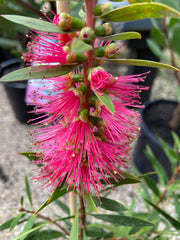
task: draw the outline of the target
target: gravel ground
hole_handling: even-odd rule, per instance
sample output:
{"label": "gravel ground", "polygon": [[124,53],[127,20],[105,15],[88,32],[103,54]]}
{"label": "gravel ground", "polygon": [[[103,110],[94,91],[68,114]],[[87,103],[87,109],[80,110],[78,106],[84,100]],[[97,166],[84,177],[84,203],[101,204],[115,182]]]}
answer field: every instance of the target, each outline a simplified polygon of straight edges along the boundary
{"label": "gravel ground", "polygon": [[[27,194],[25,193],[24,176],[26,174],[30,180],[30,176],[34,175],[33,167],[26,158],[17,154],[19,152],[25,152],[29,150],[30,143],[29,140],[28,130],[32,128],[30,125],[22,124],[18,122],[15,118],[10,105],[6,96],[4,89],[2,85],[0,85],[0,100],[1,104],[0,113],[0,151],[1,155],[0,164],[0,193],[1,191],[0,200],[0,224],[15,214],[17,214],[17,210],[20,205],[19,201],[21,196]],[[175,94],[174,90],[176,85],[173,81],[169,86],[164,84],[161,77],[158,75],[155,81],[154,85],[152,89],[151,99],[160,98],[175,98]],[[132,198],[137,192],[138,185],[129,185],[128,188],[124,186],[118,189],[118,191],[113,193],[113,198],[117,199],[123,203],[127,206],[129,206]],[[34,208],[36,209],[46,200],[49,194],[47,190],[41,190],[38,185],[38,184],[31,180],[32,195],[34,200]],[[16,230],[15,228],[12,232],[6,231],[0,232],[0,239],[4,240],[8,240],[13,238],[21,229],[19,228]],[[43,213],[51,216],[51,214],[55,208],[54,204],[53,206],[46,208]],[[137,205],[137,211],[141,206],[141,204]],[[28,204],[26,200],[24,205]],[[66,197],[64,200],[68,201]]]}

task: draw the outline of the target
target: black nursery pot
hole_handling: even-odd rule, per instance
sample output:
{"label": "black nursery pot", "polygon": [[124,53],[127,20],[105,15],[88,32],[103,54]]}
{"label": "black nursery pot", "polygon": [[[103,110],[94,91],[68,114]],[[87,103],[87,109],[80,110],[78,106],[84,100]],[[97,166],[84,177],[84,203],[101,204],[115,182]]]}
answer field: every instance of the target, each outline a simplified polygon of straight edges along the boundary
{"label": "black nursery pot", "polygon": [[[27,123],[30,119],[34,119],[36,116],[32,113],[28,113],[31,112],[33,110],[33,106],[26,105],[25,101],[26,89],[27,85],[27,81],[19,81],[15,82],[11,82],[3,83],[5,89],[10,103],[12,107],[15,117],[22,123]],[[19,59],[11,59],[6,61],[1,64],[1,77],[11,72],[20,68],[21,68],[21,60]]]}
{"label": "black nursery pot", "polygon": [[[150,103],[147,103],[145,107],[142,111],[141,135],[138,139],[135,148],[133,152],[133,160],[136,166],[141,173],[146,173],[150,172],[155,171],[152,166],[145,153],[146,145],[150,146],[155,156],[159,162],[164,168],[169,178],[171,177],[171,164],[169,160],[166,156],[164,152],[158,139],[160,136],[171,148],[173,145],[173,139],[171,134],[171,130],[169,126],[169,121],[171,120],[173,111],[177,105],[177,101],[163,100],[158,100]],[[157,175],[153,173],[152,178],[157,179]],[[176,132],[180,137],[180,128]]]}

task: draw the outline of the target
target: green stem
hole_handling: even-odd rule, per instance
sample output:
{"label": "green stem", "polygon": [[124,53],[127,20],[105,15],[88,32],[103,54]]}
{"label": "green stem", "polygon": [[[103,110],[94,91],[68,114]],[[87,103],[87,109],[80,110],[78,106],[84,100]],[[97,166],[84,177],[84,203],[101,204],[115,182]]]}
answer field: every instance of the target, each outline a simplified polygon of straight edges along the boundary
{"label": "green stem", "polygon": [[83,233],[85,229],[86,216],[85,207],[83,195],[83,188],[81,187],[79,196],[80,204],[80,236],[79,240],[83,240]]}

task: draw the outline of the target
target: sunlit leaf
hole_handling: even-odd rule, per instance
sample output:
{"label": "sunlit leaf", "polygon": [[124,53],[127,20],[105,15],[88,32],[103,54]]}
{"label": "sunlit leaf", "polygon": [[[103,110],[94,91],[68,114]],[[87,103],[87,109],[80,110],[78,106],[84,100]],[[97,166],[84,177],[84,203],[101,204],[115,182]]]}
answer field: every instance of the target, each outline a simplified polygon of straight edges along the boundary
{"label": "sunlit leaf", "polygon": [[[37,216],[34,215],[30,217],[24,226],[23,231],[19,234],[25,233],[32,229],[33,226]],[[24,240],[28,234],[26,235],[25,235],[18,239],[20,240]]]}
{"label": "sunlit leaf", "polygon": [[22,218],[23,214],[21,211],[12,221],[10,225],[10,231],[12,231],[16,226],[19,222],[20,219]]}
{"label": "sunlit leaf", "polygon": [[149,3],[139,3],[130,5],[115,9],[104,14],[100,16],[100,18],[106,20],[104,21],[118,22],[122,22],[138,20],[148,18],[161,18],[163,17],[180,18],[180,12],[177,11],[173,8],[171,8],[166,5],[165,5],[158,3],[151,2]]}
{"label": "sunlit leaf", "polygon": [[114,35],[103,37],[99,37],[97,38],[103,41],[114,41],[121,40],[136,39],[141,39],[141,34],[137,32],[127,32],[123,33],[115,34]]}
{"label": "sunlit leaf", "polygon": [[151,61],[147,60],[133,59],[111,59],[99,58],[101,59],[105,61],[106,61],[118,64],[125,65],[142,66],[157,68],[161,68],[173,70],[178,71],[180,71],[180,69],[177,68],[173,66],[167,64]]}
{"label": "sunlit leaf", "polygon": [[6,82],[19,81],[33,79],[40,79],[56,77],[67,74],[68,73],[72,71],[77,65],[78,64],[73,64],[71,65],[61,65],[48,67],[48,69],[46,65],[41,65],[30,67],[23,68],[12,72],[4,76],[0,79],[1,82]]}
{"label": "sunlit leaf", "polygon": [[62,31],[59,26],[50,22],[45,21],[38,19],[24,16],[16,15],[1,15],[1,16],[10,21],[14,22],[18,24],[20,24],[32,29],[43,32],[52,33],[66,33]]}

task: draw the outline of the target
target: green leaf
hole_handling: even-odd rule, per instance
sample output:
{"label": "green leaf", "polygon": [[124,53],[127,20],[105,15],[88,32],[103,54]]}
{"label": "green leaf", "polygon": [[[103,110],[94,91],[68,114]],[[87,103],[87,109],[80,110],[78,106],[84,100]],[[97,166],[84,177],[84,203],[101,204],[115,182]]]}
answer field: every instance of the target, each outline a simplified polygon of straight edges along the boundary
{"label": "green leaf", "polygon": [[119,212],[127,210],[127,208],[125,206],[118,202],[114,200],[108,198],[102,197],[100,197],[100,202],[99,199],[96,197],[92,197],[94,201],[97,206],[110,211]]}
{"label": "green leaf", "polygon": [[87,236],[92,238],[95,239],[93,238],[98,239],[108,239],[114,236],[113,235],[110,231],[110,233],[105,231],[104,232],[104,228],[97,226],[98,227],[94,226],[96,227],[90,226],[92,227],[87,228],[86,233]]}
{"label": "green leaf", "polygon": [[147,155],[148,159],[151,163],[157,174],[159,181],[159,183],[163,186],[167,185],[165,184],[168,180],[167,174],[166,173],[163,167],[156,158],[153,153],[150,147],[148,146],[146,146],[145,154]]}
{"label": "green leaf", "polygon": [[88,210],[92,211],[96,213],[98,213],[98,211],[95,203],[94,200],[93,202],[94,198],[92,198],[90,194],[85,191],[84,196],[85,203],[87,204]]}
{"label": "green leaf", "polygon": [[60,27],[55,24],[41,20],[34,18],[24,16],[16,15],[1,15],[1,16],[10,21],[14,22],[18,24],[20,24],[32,29],[43,32],[50,33],[66,33],[60,29]]}
{"label": "green leaf", "polygon": [[127,32],[123,33],[115,34],[114,35],[103,37],[99,37],[97,38],[103,41],[114,41],[121,40],[136,39],[141,39],[141,34],[137,32]]}
{"label": "green leaf", "polygon": [[[28,158],[31,162],[37,160],[38,160],[39,157],[36,156],[36,153],[32,152],[20,152],[19,154],[24,156]],[[42,164],[37,164],[38,167],[45,166]]]}
{"label": "green leaf", "polygon": [[136,226],[141,227],[148,226],[152,226],[155,225],[150,222],[140,219],[132,217],[121,215],[117,215],[101,214],[89,214],[92,216],[98,219],[100,219],[106,222],[109,222],[116,225],[131,226]]}
{"label": "green leaf", "polygon": [[19,220],[23,217],[23,213],[21,213],[23,212],[19,213],[16,217],[12,219],[12,221],[10,225],[10,231],[12,231],[19,222]]}
{"label": "green leaf", "polygon": [[31,205],[31,208],[33,208],[32,200],[30,187],[26,174],[24,178],[25,181],[26,191],[30,205]]}
{"label": "green leaf", "polygon": [[146,176],[147,177],[144,177],[145,180],[147,185],[157,197],[160,197],[161,193],[158,187],[157,188],[157,184],[154,179],[151,178]]}
{"label": "green leaf", "polygon": [[59,76],[64,75],[72,71],[77,65],[78,64],[73,64],[71,65],[62,65],[49,67],[49,65],[47,69],[47,65],[38,65],[36,66],[23,68],[12,72],[4,76],[0,79],[0,82],[8,82],[25,80],[34,79],[39,79],[50,78]]}
{"label": "green leaf", "polygon": [[180,222],[180,202],[176,194],[173,194],[173,204],[175,207],[176,213],[178,217],[178,221]]}
{"label": "green leaf", "polygon": [[83,240],[88,240],[86,234],[85,230],[83,230]]}
{"label": "green leaf", "polygon": [[170,215],[160,208],[153,203],[148,200],[149,199],[144,199],[147,203],[154,207],[161,215],[165,217],[165,219],[169,221],[172,225],[174,227],[177,229],[180,229],[180,222],[175,219],[172,217]]}
{"label": "green leaf", "polygon": [[99,17],[105,20],[105,21],[118,22],[122,22],[138,20],[148,18],[161,18],[163,17],[180,18],[180,13],[174,9],[162,4],[151,2],[149,3],[142,3],[134,4],[119,8],[115,9],[104,14]]}
{"label": "green leaf", "polygon": [[71,229],[69,240],[78,240],[79,238],[79,211],[77,211],[77,212],[74,219]]}
{"label": "green leaf", "polygon": [[0,225],[0,231],[2,231],[8,228],[12,225],[12,223],[16,217],[14,217],[10,219]]}
{"label": "green leaf", "polygon": [[54,201],[58,199],[60,197],[66,194],[67,192],[67,191],[66,187],[62,188],[64,184],[60,184],[62,185],[58,185],[48,200],[44,202],[41,206],[35,213],[36,214],[42,210],[44,208]]}
{"label": "green leaf", "polygon": [[151,38],[160,46],[164,48],[168,47],[167,46],[167,41],[165,36],[162,30],[162,29],[154,27],[151,31],[150,34]]}
{"label": "green leaf", "polygon": [[[22,233],[21,231],[20,235],[23,233],[25,233],[32,229],[33,226],[37,216],[35,215],[34,215],[30,217],[24,227]],[[28,234],[26,235],[25,235],[19,238],[19,240],[24,240]]]}
{"label": "green leaf", "polygon": [[113,62],[117,64],[126,65],[140,66],[144,66],[156,68],[161,68],[173,70],[178,71],[180,71],[180,69],[177,68],[173,66],[167,64],[151,61],[147,60],[135,59],[112,59],[98,58],[101,59],[105,61],[112,62],[113,64]]}
{"label": "green leaf", "polygon": [[155,41],[151,39],[147,39],[146,41],[148,46],[150,49],[156,56],[165,61],[168,62],[170,61],[164,54],[162,49],[160,47]]}
{"label": "green leaf", "polygon": [[[108,178],[108,180],[112,185],[113,183],[114,187],[117,187],[121,185],[128,184],[139,183],[142,181],[140,180],[135,176],[129,173],[122,171],[121,172],[121,173],[123,177],[123,178],[117,174],[114,175],[117,180],[117,181],[113,178],[112,177]],[[102,180],[101,179],[101,183],[106,185],[107,183]]]}
{"label": "green leaf", "polygon": [[[128,2],[131,4],[145,2],[152,2],[152,0],[129,0]],[[116,2],[121,2],[125,0],[111,0],[109,1]]]}
{"label": "green leaf", "polygon": [[24,201],[24,197],[22,195],[20,201],[21,206],[23,206]]}
{"label": "green leaf", "polygon": [[180,50],[179,46],[180,38],[180,26],[175,26],[173,33],[172,42],[172,46],[175,52],[180,56]]}
{"label": "green leaf", "polygon": [[57,199],[56,201],[55,199],[55,202],[63,211],[69,215],[70,213],[69,207],[63,202],[61,200]]}
{"label": "green leaf", "polygon": [[49,222],[48,220],[47,222],[43,223],[40,225],[36,227],[31,229],[28,231],[24,233],[22,233],[16,237],[11,240],[18,240],[23,237],[28,235],[29,234],[38,230],[46,226]]}
{"label": "green leaf", "polygon": [[172,134],[174,142],[175,149],[178,151],[180,151],[180,139],[178,135],[174,132],[172,132]]}
{"label": "green leaf", "polygon": [[95,94],[98,98],[106,107],[112,114],[115,112],[115,108],[113,103],[111,99],[107,93],[103,93],[103,95],[100,95],[96,92],[94,92]]}
{"label": "green leaf", "polygon": [[60,237],[64,237],[66,236],[62,233],[58,231],[50,229],[46,230],[35,232],[32,236],[31,234],[30,240],[44,240],[59,239]]}
{"label": "green leaf", "polygon": [[81,53],[87,51],[94,49],[93,48],[91,45],[86,43],[80,39],[76,38],[74,38],[72,42],[71,48],[72,52],[77,53]]}

